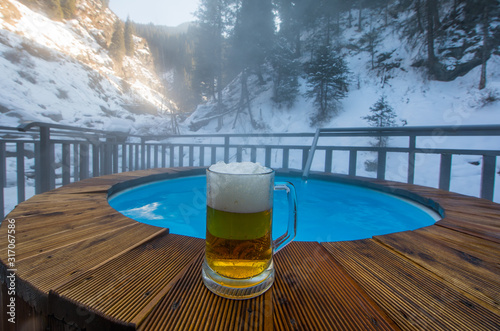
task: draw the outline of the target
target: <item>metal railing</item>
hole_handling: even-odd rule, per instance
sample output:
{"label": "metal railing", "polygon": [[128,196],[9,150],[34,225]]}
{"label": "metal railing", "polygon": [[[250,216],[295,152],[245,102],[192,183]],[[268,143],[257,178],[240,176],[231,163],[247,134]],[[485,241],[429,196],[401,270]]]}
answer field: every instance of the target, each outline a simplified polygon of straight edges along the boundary
{"label": "metal railing", "polygon": [[[5,196],[17,196],[16,202],[20,203],[30,196],[73,182],[92,177],[127,171],[161,167],[186,166],[207,166],[221,160],[228,161],[248,161],[259,162],[269,167],[302,170],[304,178],[308,176],[310,170],[386,178],[389,155],[399,154],[398,162],[404,165],[404,175],[394,178],[402,182],[415,183],[417,155],[439,155],[439,188],[449,190],[452,179],[452,155],[469,155],[479,158],[475,162],[481,165],[480,196],[493,201],[495,188],[496,160],[500,155],[500,126],[420,127],[385,128],[353,128],[319,129],[314,133],[244,134],[200,134],[161,136],[144,136],[118,132],[113,132],[37,122],[33,122],[16,128],[0,127],[0,198],[0,215],[3,220],[5,207],[9,211],[13,206],[5,206]],[[470,147],[463,146],[463,140],[459,147],[449,144],[453,137],[486,137],[492,137],[490,146]],[[363,160],[375,166],[369,172],[363,170]],[[381,137],[391,137],[390,144],[380,144]]]}
{"label": "metal railing", "polygon": [[[452,155],[473,155],[482,157],[481,185],[480,197],[493,201],[494,196],[496,165],[496,159],[500,154],[500,125],[477,125],[474,126],[406,127],[370,128],[322,128],[317,130],[311,148],[307,162],[303,170],[303,178],[307,178],[309,173],[316,149],[321,148],[317,145],[321,137],[353,137],[357,136],[388,137],[404,137],[408,139],[406,146],[398,147],[379,146],[363,147],[348,147],[332,146],[326,147],[328,154],[328,163],[331,163],[331,151],[336,150],[349,150],[349,175],[356,176],[356,164],[357,154],[361,151],[373,152],[377,153],[376,171],[378,179],[385,179],[386,173],[387,153],[408,153],[407,176],[407,183],[413,184],[415,180],[415,163],[417,154],[431,154],[440,155],[439,188],[445,190],[450,190],[452,159]],[[437,147],[437,142],[441,141],[446,137],[494,137],[498,139],[492,143],[490,149],[473,149]],[[424,139],[435,143],[430,145],[421,145],[417,142]]]}

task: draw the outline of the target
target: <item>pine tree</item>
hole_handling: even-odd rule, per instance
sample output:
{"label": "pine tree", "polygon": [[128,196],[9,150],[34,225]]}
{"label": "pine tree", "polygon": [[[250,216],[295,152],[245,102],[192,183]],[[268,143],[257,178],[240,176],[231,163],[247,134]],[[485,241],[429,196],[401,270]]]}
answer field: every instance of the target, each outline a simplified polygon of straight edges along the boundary
{"label": "pine tree", "polygon": [[283,38],[280,38],[276,43],[271,59],[271,63],[274,69],[273,76],[274,88],[272,100],[279,106],[284,105],[289,108],[292,107],[299,93],[299,88],[298,77],[300,73],[300,65],[295,52]]}
{"label": "pine tree", "polygon": [[319,112],[312,119],[312,124],[328,120],[331,114],[338,111],[338,102],[347,95],[348,79],[348,69],[346,64],[342,57],[334,54],[328,46],[321,46],[315,54],[313,60],[307,63],[305,69],[307,76],[307,82],[308,90],[305,95],[310,98],[314,98],[314,102]]}
{"label": "pine tree", "polygon": [[67,19],[71,19],[75,17],[76,13],[76,0],[61,0],[61,6],[64,18]]}
{"label": "pine tree", "polygon": [[233,59],[238,66],[239,71],[248,68],[259,76],[259,80],[263,83],[261,71],[261,67],[265,62],[273,47],[275,30],[273,8],[271,0],[242,0],[241,7],[238,13],[238,19],[234,28],[233,43],[234,58]]}
{"label": "pine tree", "polygon": [[[371,115],[365,116],[361,119],[366,119],[370,126],[375,127],[392,127],[397,126],[396,123],[397,114],[395,113],[393,108],[389,105],[384,96],[381,96],[377,101],[370,109]],[[388,138],[389,137],[381,136],[376,137],[376,142],[375,146],[380,147],[386,147]]]}
{"label": "pine tree", "polygon": [[376,49],[379,45],[381,41],[381,39],[379,31],[373,28],[370,31],[362,35],[360,42],[366,46],[362,49],[370,53],[371,57],[371,68],[374,69],[375,65],[375,59]]}
{"label": "pine tree", "polygon": [[481,31],[482,44],[479,52],[481,60],[481,73],[479,85],[479,89],[484,89],[486,86],[486,65],[493,49],[498,46],[499,42],[498,35],[498,28],[498,24],[500,13],[500,6],[498,0],[477,0],[475,1],[466,1],[464,8],[464,11],[466,15],[466,20],[476,25],[478,31]]}
{"label": "pine tree", "polygon": [[237,19],[232,40],[232,61],[235,65],[235,70],[241,73],[240,77],[241,85],[240,103],[237,110],[233,127],[234,127],[239,116],[246,108],[253,128],[256,129],[260,125],[254,120],[251,109],[247,80],[250,73],[256,74],[261,85],[265,84],[261,66],[268,60],[273,47],[275,28],[272,0],[242,0],[240,9],[237,14]]}
{"label": "pine tree", "polygon": [[[397,115],[392,107],[388,103],[385,98],[385,96],[381,96],[371,108],[370,106],[370,111],[371,115],[365,116],[361,118],[367,120],[370,126],[379,128],[386,127],[394,127],[398,125],[396,121]],[[389,137],[385,136],[377,136],[373,145],[376,147],[383,148],[387,146]],[[378,153],[377,156],[374,160],[365,160],[365,169],[368,171],[376,171],[378,164]],[[406,125],[406,121],[402,119],[402,126]]]}
{"label": "pine tree", "polygon": [[119,19],[115,21],[114,30],[109,48],[109,54],[116,62],[121,63],[125,54],[125,50],[124,31],[123,22]]}
{"label": "pine tree", "polygon": [[202,93],[218,100],[219,104],[219,110],[222,111],[222,87],[224,60],[223,56],[224,40],[223,34],[227,31],[227,20],[228,0],[202,0],[197,13],[199,29],[197,31],[195,49],[195,72],[197,81]]}
{"label": "pine tree", "polygon": [[125,54],[128,56],[133,56],[135,50],[133,38],[134,31],[134,27],[132,22],[131,22],[129,17],[127,17],[127,19],[125,23],[124,32],[124,38]]}

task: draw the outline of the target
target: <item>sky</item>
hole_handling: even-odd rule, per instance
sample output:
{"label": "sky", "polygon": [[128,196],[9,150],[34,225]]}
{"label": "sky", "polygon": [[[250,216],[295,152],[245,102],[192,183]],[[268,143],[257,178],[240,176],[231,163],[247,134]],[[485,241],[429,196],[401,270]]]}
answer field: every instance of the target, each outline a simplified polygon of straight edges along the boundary
{"label": "sky", "polygon": [[128,15],[131,20],[137,23],[142,23],[146,24],[151,23],[158,25],[177,26],[182,23],[195,20],[193,14],[196,10],[200,0],[111,0],[109,4],[110,9],[123,20],[126,20]]}

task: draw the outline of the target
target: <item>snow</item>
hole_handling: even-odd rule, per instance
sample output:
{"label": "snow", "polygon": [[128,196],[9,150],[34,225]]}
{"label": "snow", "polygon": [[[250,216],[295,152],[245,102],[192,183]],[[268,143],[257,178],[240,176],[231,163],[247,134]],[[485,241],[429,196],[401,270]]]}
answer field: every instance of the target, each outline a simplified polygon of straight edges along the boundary
{"label": "snow", "polygon": [[[126,57],[123,64],[132,72],[148,78],[144,80],[134,80],[130,85],[131,93],[124,93],[121,78],[115,73],[112,61],[98,42],[97,36],[102,36],[104,32],[93,25],[90,19],[55,22],[28,9],[17,1],[9,0],[23,16],[15,22],[0,14],[0,104],[10,111],[0,113],[0,125],[15,127],[23,121],[41,121],[140,134],[163,135],[170,124],[169,117],[159,117],[152,114],[135,114],[124,109],[123,104],[133,105],[137,102],[147,102],[163,109],[163,96],[147,82],[160,84],[154,74],[143,67],[138,58],[149,55],[144,47],[136,51],[136,57]],[[370,53],[346,50],[344,55],[350,70],[350,87],[346,98],[341,101],[339,112],[321,127],[361,127],[369,125],[362,117],[368,115],[370,107],[383,95],[398,115],[397,120],[405,120],[408,126],[425,126],[448,125],[457,127],[476,124],[500,124],[500,56],[493,55],[487,63],[487,89],[478,90],[480,68],[476,67],[464,76],[449,82],[430,81],[422,69],[410,66],[419,56],[418,50],[407,50],[395,32],[383,28],[381,52],[394,52],[391,60],[400,62],[400,67],[387,72],[391,77],[386,83],[382,83],[382,74],[372,70]],[[265,85],[260,85],[255,76],[249,76],[248,87],[251,93],[251,109],[254,119],[261,126],[256,132],[291,133],[314,132],[317,128],[310,125],[310,118],[316,113],[312,101],[304,97],[307,88],[305,78],[299,78],[300,94],[292,108],[279,108],[271,102],[272,84],[269,76]],[[482,160],[480,156],[458,155],[452,158],[451,191],[474,196],[479,196]],[[437,136],[419,138],[417,148],[423,150],[435,148],[500,149],[500,139],[443,137]],[[416,154],[415,184],[438,187],[440,155]],[[408,161],[405,153],[388,153],[386,179],[406,182]],[[242,112],[236,120],[234,111],[225,116],[224,125],[218,133],[254,133],[248,115]],[[7,213],[17,203],[15,158],[7,158],[7,187],[4,191]],[[210,101],[200,106],[188,119],[180,124],[181,133],[192,134],[191,126],[212,113],[214,102]],[[232,106],[239,102],[241,84],[238,77],[224,89],[224,100]],[[347,175],[349,158],[348,152],[335,151],[331,171]],[[359,152],[357,163],[357,176],[375,177],[375,173],[366,169],[365,162],[374,160],[375,154],[368,152]],[[371,139],[343,137],[334,140],[320,139],[320,144],[367,146]],[[219,123],[214,119],[194,132],[201,135],[215,133]],[[290,168],[301,168],[301,151],[290,151]],[[311,169],[323,171],[325,154],[318,150]],[[345,42],[360,37],[354,27],[344,32],[343,37]],[[285,139],[288,144],[311,144],[312,138]],[[274,151],[271,167],[281,167],[281,151]],[[494,201],[500,202],[500,177],[496,174]],[[388,146],[407,146],[407,142],[392,137]],[[27,178],[26,198],[34,194],[33,181]],[[251,144],[262,144],[266,139],[254,138]],[[26,161],[25,169],[31,169],[34,163],[32,159]],[[275,138],[272,142],[278,144],[286,142],[284,138]],[[112,23],[115,16],[110,12],[106,15]],[[165,74],[164,81],[173,76],[171,72]],[[209,144],[211,139],[196,139]],[[500,160],[497,160],[497,174],[500,170]],[[93,10],[85,4],[85,11]],[[249,159],[249,155],[244,154],[243,159]]]}
{"label": "snow", "polygon": [[[138,57],[125,57],[123,67],[127,71],[129,90],[124,90],[124,82],[115,71],[114,65],[106,50],[100,46],[95,36],[101,36],[105,33],[95,27],[89,28],[93,24],[89,17],[82,19],[57,22],[31,10],[17,1],[12,0],[7,2],[20,13],[20,17],[9,18],[4,15],[0,20],[0,67],[3,76],[10,78],[0,80],[0,104],[11,112],[0,112],[0,121],[3,125],[16,126],[25,121],[38,121],[99,128],[109,127],[115,121],[132,115],[122,105],[146,104],[159,109],[162,105],[164,97],[160,92],[161,83],[154,73],[145,67]],[[144,122],[154,121],[152,114],[134,114],[134,117]],[[117,16],[107,11],[106,19],[100,25],[107,24],[112,25]],[[143,54],[148,49],[143,46],[138,46],[137,53],[146,63],[149,59]],[[97,5],[92,0],[85,4],[87,11],[93,11],[89,4]],[[140,130],[132,122],[128,124],[130,130]],[[138,45],[143,41],[138,38],[134,38]]]}
{"label": "snow", "polygon": [[[369,124],[361,118],[369,114],[369,109],[383,95],[398,115],[397,120],[405,120],[408,126],[452,126],[458,128],[465,125],[500,124],[500,56],[492,55],[487,66],[487,89],[479,90],[480,67],[476,67],[464,76],[449,82],[431,81],[422,70],[410,66],[418,56],[418,51],[406,49],[395,32],[383,30],[381,52],[394,52],[391,59],[400,61],[401,66],[390,71],[391,77],[385,85],[375,71],[371,71],[371,58],[369,53],[349,51],[345,53],[351,73],[349,94],[341,102],[340,112],[326,123],[322,123],[321,127],[363,127]],[[291,109],[277,108],[270,100],[272,93],[271,83],[258,87],[260,93],[255,93],[257,82],[255,77],[249,76],[249,86],[253,118],[265,124],[263,132],[314,132],[316,128],[311,126],[309,119],[314,113],[312,102],[304,97],[306,86],[304,79],[300,79],[301,91],[297,101]],[[451,191],[479,197],[481,176],[481,156],[455,155],[452,160]],[[437,135],[430,137],[422,137],[417,140],[417,149],[424,150],[446,148],[500,150],[500,139],[487,137],[461,138]],[[440,160],[439,155],[419,153],[416,157],[415,184],[438,187]],[[388,153],[386,176],[388,180],[407,182],[408,155],[403,153]],[[254,131],[246,114],[240,115],[233,130],[234,112],[224,117],[224,126],[218,133],[246,133]],[[376,159],[374,153],[360,151],[358,155],[357,176],[375,177],[375,172],[366,170],[365,162]],[[349,158],[348,152],[334,152],[332,171],[347,175]],[[224,100],[230,105],[240,100],[239,77],[224,90]],[[210,103],[198,107],[197,111],[184,123],[184,131],[188,130],[190,124],[206,117],[215,105]],[[334,145],[369,146],[370,138],[336,138]],[[312,170],[324,171],[325,154],[318,150],[313,161]],[[195,132],[200,134],[213,133],[217,126],[217,120],[213,120]],[[500,202],[500,176],[496,174],[494,201]],[[408,146],[407,138],[404,142],[392,137],[388,146]],[[355,38],[357,33],[353,29],[343,32],[345,41]],[[301,168],[300,155],[290,156],[290,160],[297,168]],[[319,144],[333,144],[333,140],[320,139]],[[280,152],[276,151],[272,159],[280,159]],[[500,163],[497,159],[497,173],[500,169]],[[296,143],[309,144],[302,139]],[[280,166],[279,160],[275,165]]]}

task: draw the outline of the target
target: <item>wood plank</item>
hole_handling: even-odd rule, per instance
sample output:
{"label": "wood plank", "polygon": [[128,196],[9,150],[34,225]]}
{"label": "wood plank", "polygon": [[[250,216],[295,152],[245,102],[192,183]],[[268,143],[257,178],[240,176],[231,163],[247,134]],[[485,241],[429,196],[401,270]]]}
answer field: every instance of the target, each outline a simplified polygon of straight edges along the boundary
{"label": "wood plank", "polygon": [[453,209],[448,209],[445,218],[435,224],[452,229],[480,237],[484,239],[500,242],[500,212],[485,213],[479,210],[470,207],[467,211],[458,212]]}
{"label": "wood plank", "polygon": [[61,284],[117,256],[126,252],[138,244],[162,234],[166,230],[138,223],[126,227],[120,228],[115,231],[105,233],[95,237],[25,259],[16,264],[18,285],[17,294],[22,297],[39,311],[46,311],[49,291],[56,288]]}
{"label": "wood plank", "polygon": [[478,224],[472,221],[465,221],[462,219],[457,220],[450,217],[448,217],[435,224],[444,227],[473,236],[498,243],[500,243],[500,234],[496,228],[490,226]]}
{"label": "wood plank", "polygon": [[[143,330],[186,329],[280,329],[370,329],[489,330],[500,329],[499,292],[500,205],[488,201],[439,190],[382,180],[364,179],[356,182],[373,188],[382,183],[386,191],[412,197],[431,206],[446,208],[446,217],[431,227],[359,241],[321,244],[294,242],[275,255],[277,278],[272,288],[259,298],[240,301],[221,298],[206,289],[201,280],[201,265],[203,240],[165,234],[163,230],[133,221],[112,209],[106,201],[111,186],[126,187],[129,180],[138,183],[155,179],[204,174],[204,168],[193,168],[157,169],[110,175],[74,183],[34,197],[16,207],[8,216],[16,219],[17,292],[19,296],[44,316],[55,314],[67,324],[83,325],[88,329],[119,330],[139,328]],[[5,281],[7,249],[6,236],[0,235],[0,277]],[[6,233],[6,221],[0,227],[0,233]]]}
{"label": "wood plank", "polygon": [[[166,234],[141,245],[99,267],[86,272],[50,292],[49,301],[49,311],[59,319],[72,320],[80,327],[87,330],[101,330],[104,324],[102,319],[117,320],[130,324],[136,324],[142,321],[156,304],[165,294],[171,286],[172,280],[176,279],[178,273],[191,263],[204,249],[204,240],[196,238],[170,234]],[[97,317],[87,323],[87,315],[93,315]],[[145,310],[148,305],[152,307]]]}
{"label": "wood plank", "polygon": [[473,297],[464,292],[447,281],[441,279],[428,270],[422,268],[396,252],[370,239],[352,241],[323,243],[324,247],[335,257],[345,269],[403,330],[482,330],[489,331],[498,329],[500,325],[500,313],[492,307],[487,308]]}
{"label": "wood plank", "polygon": [[482,260],[487,260],[492,263],[498,262],[498,257],[500,250],[500,243],[486,240],[444,227],[440,226],[430,226],[414,230],[414,232],[443,243],[454,249],[461,249],[465,251],[469,254],[477,255]]}
{"label": "wood plank", "polygon": [[417,232],[406,231],[382,236],[373,237],[378,241],[390,247],[415,263],[429,270],[446,281],[460,288],[464,291],[493,306],[498,309],[500,305],[500,255],[495,259],[491,259],[483,260],[474,252],[463,247],[451,246],[447,243]]}
{"label": "wood plank", "polygon": [[[38,254],[44,253],[57,248],[62,247],[112,231],[137,223],[119,213],[115,213],[103,216],[101,211],[97,210],[93,212],[90,211],[84,215],[77,215],[79,212],[64,215],[41,217],[31,217],[32,222],[27,218],[16,219],[16,239],[18,243],[23,243],[16,246],[16,261],[20,261]],[[0,249],[0,259],[6,259],[7,255],[7,246],[6,242],[7,236],[0,238],[0,244],[3,249]],[[60,224],[55,222],[55,218],[61,218]],[[73,222],[68,222],[69,218]]]}
{"label": "wood plank", "polygon": [[398,328],[387,316],[343,270],[340,266],[318,242],[293,242],[275,255],[276,280],[273,289],[274,320],[276,324],[281,325],[285,329],[341,330],[393,330]]}
{"label": "wood plank", "polygon": [[172,288],[158,304],[147,318],[138,326],[139,330],[245,330],[272,330],[272,290],[269,290],[264,294],[256,298],[245,300],[232,300],[220,297],[209,291],[204,285],[201,278],[201,265],[205,254],[201,252],[195,261],[177,281]]}

